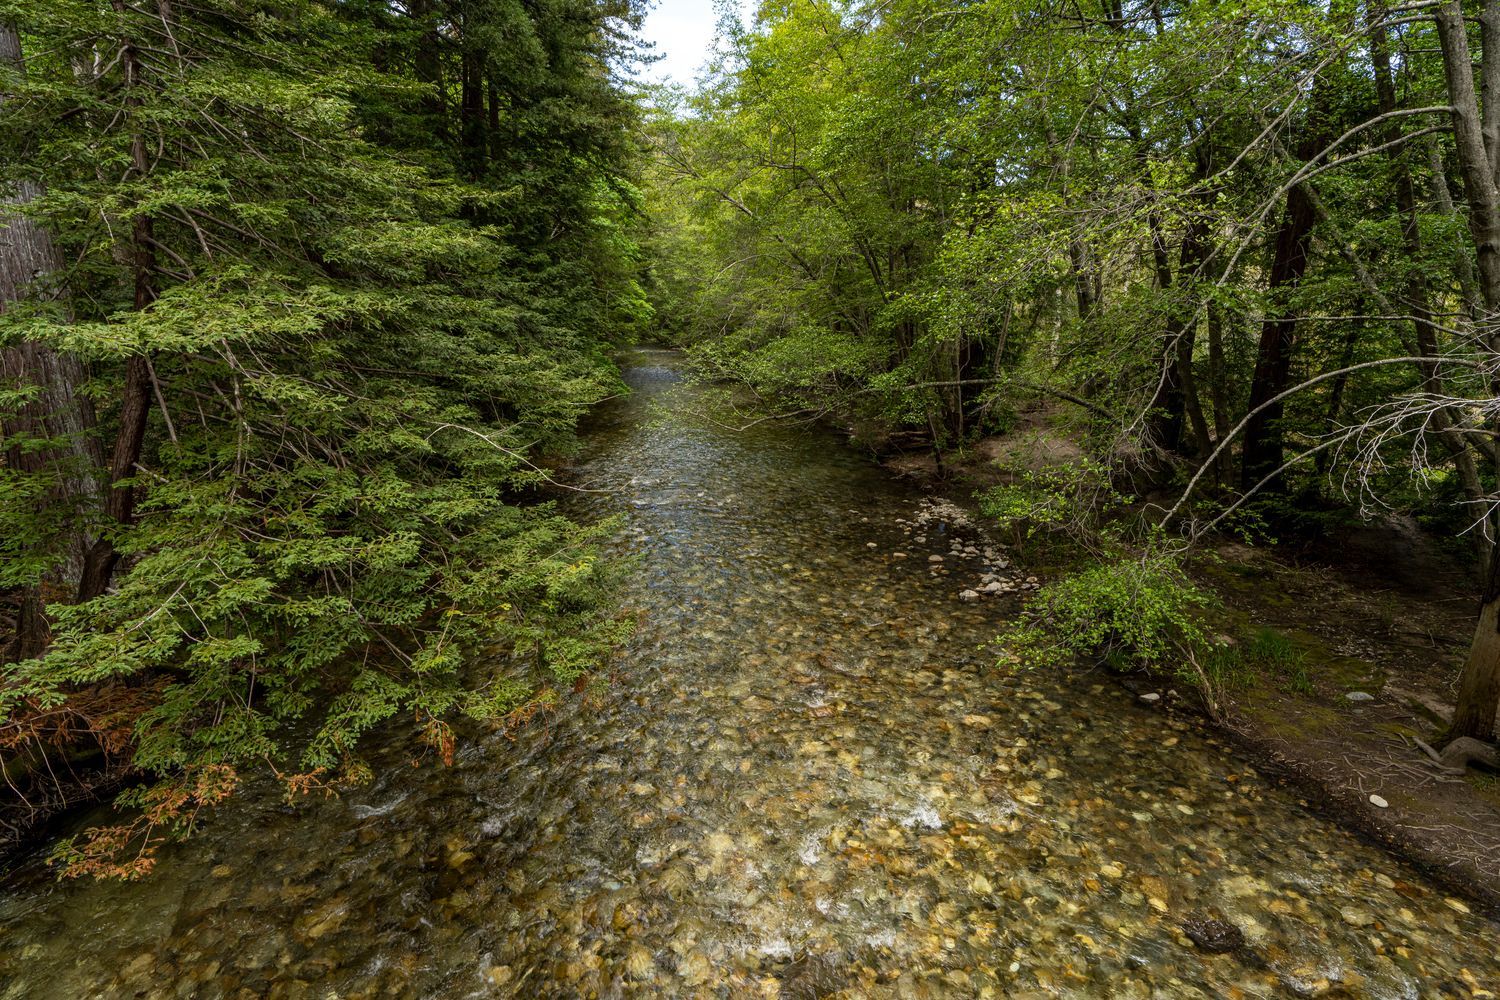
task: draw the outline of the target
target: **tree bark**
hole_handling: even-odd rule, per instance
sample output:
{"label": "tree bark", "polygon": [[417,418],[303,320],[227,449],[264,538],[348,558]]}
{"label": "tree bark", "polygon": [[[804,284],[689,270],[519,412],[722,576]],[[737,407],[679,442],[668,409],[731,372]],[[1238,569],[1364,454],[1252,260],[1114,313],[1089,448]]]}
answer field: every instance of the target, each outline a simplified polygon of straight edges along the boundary
{"label": "tree bark", "polygon": [[[80,361],[33,340],[19,339],[0,350],[0,386],[33,386],[37,396],[0,423],[0,438],[43,438],[57,443],[47,449],[7,448],[4,457],[6,466],[26,473],[51,474],[55,481],[48,502],[77,509],[98,495],[93,473],[98,458],[89,434],[94,424],[91,403],[77,391],[87,376]],[[61,272],[61,259],[48,232],[19,210],[43,193],[40,185],[23,179],[0,203],[0,313],[25,297],[56,293],[45,286],[47,278]],[[21,659],[40,655],[50,638],[41,581],[21,589],[16,636],[0,653],[0,658]],[[51,583],[71,588],[80,576],[88,539],[75,525],[64,540],[57,567],[48,575]],[[21,70],[25,63],[18,33],[13,25],[0,23],[0,63]]]}
{"label": "tree bark", "polygon": [[1497,711],[1500,707],[1500,560],[1492,554],[1482,599],[1480,613],[1468,656],[1460,678],[1455,710],[1447,735],[1448,740],[1468,737],[1488,742],[1494,740]]}
{"label": "tree bark", "polygon": [[[484,76],[479,52],[472,41],[465,39],[461,60],[460,130],[465,169],[471,180],[483,175],[488,147],[484,106]],[[465,28],[470,27],[466,18]]]}
{"label": "tree bark", "polygon": [[[106,517],[118,528],[126,528],[134,522],[136,489],[122,483],[133,476],[142,452],[151,396],[150,365],[147,356],[137,355],[126,362],[116,437],[110,459],[108,486],[103,505]],[[131,263],[135,310],[147,309],[156,298],[155,279],[156,263],[153,219],[142,213],[132,222]],[[86,555],[78,590],[78,601],[86,601],[102,595],[108,587],[119,559],[110,528],[93,543]],[[133,41],[127,37],[121,40],[120,61],[125,80],[127,114],[136,117],[143,102],[137,90],[141,83],[141,64]],[[146,139],[137,122],[133,124],[130,176],[139,180],[147,175],[150,167]],[[126,8],[122,0],[113,0],[116,11],[124,17]],[[163,3],[161,13],[164,18],[169,16]]]}
{"label": "tree bark", "polygon": [[[1288,388],[1297,321],[1289,305],[1279,302],[1273,305],[1273,313],[1263,321],[1248,404],[1252,413]],[[1296,290],[1306,270],[1314,213],[1311,203],[1299,184],[1288,192],[1283,220],[1278,229],[1268,288],[1274,297]],[[1243,436],[1242,489],[1249,490],[1283,464],[1283,441],[1279,425],[1284,407],[1278,402],[1255,414],[1247,424]]]}
{"label": "tree bark", "polygon": [[[1166,249],[1160,235],[1160,223],[1154,219],[1151,224],[1159,289],[1168,296],[1170,312],[1164,326],[1162,342],[1157,353],[1158,388],[1150,406],[1154,414],[1148,428],[1148,437],[1157,449],[1182,456],[1187,453],[1187,432],[1190,426],[1196,452],[1206,454],[1211,440],[1198,392],[1193,365],[1197,334],[1196,310],[1191,301],[1191,290],[1208,258],[1208,225],[1203,217],[1192,217],[1183,232],[1175,282],[1167,261]],[[1175,285],[1182,294],[1181,301],[1170,302],[1170,289]]]}
{"label": "tree bark", "polygon": [[[1263,322],[1247,408],[1255,414],[1246,425],[1243,436],[1241,489],[1248,491],[1283,465],[1283,437],[1280,425],[1284,407],[1280,402],[1264,406],[1288,388],[1298,320],[1287,297],[1298,288],[1307,269],[1313,227],[1316,220],[1315,206],[1303,184],[1295,184],[1287,192],[1283,218],[1277,230],[1268,284],[1270,299],[1268,314]],[[1304,163],[1322,151],[1330,137],[1326,119],[1330,85],[1321,77],[1314,82],[1302,139],[1297,148],[1297,158]],[[1280,478],[1266,486],[1279,489]]]}
{"label": "tree bark", "polygon": [[[1402,221],[1402,234],[1406,252],[1413,265],[1400,299],[1411,315],[1417,355],[1434,360],[1421,366],[1425,391],[1435,399],[1449,395],[1437,363],[1439,352],[1439,325],[1435,322],[1427,280],[1420,267],[1423,254],[1416,193],[1406,148],[1396,148],[1390,156],[1397,205]],[[1447,408],[1435,412],[1433,424],[1439,438],[1451,455],[1468,500],[1483,503],[1484,491],[1472,442],[1454,428],[1464,423],[1462,414]],[[1372,66],[1374,70],[1379,112],[1387,115],[1397,110],[1397,97],[1382,6],[1372,5],[1370,30]],[[1486,136],[1500,126],[1500,108],[1487,109]],[[1491,541],[1484,532],[1475,533],[1481,558],[1488,558]],[[1399,127],[1393,118],[1383,137],[1389,144],[1399,139]],[[1491,17],[1491,27],[1500,25]],[[1500,102],[1500,94],[1494,94],[1496,102]]]}
{"label": "tree bark", "polygon": [[[1492,146],[1486,146],[1486,126],[1500,118],[1500,106],[1487,122],[1482,116],[1474,84],[1472,56],[1461,2],[1450,0],[1437,9],[1436,20],[1450,105],[1458,162],[1468,204],[1470,231],[1475,244],[1483,312],[1479,329],[1486,331],[1487,347],[1493,353],[1500,349],[1500,237],[1500,188],[1494,167],[1500,154],[1500,134],[1491,134]],[[1500,705],[1500,561],[1494,543],[1494,526],[1490,518],[1485,525],[1491,543],[1478,623],[1459,683],[1458,701],[1448,734],[1450,739],[1465,736],[1488,741],[1494,737],[1496,712]],[[1500,0],[1486,0],[1484,14],[1482,68],[1488,92],[1498,94],[1493,77],[1500,72]],[[1491,396],[1500,396],[1500,384],[1491,382]]]}

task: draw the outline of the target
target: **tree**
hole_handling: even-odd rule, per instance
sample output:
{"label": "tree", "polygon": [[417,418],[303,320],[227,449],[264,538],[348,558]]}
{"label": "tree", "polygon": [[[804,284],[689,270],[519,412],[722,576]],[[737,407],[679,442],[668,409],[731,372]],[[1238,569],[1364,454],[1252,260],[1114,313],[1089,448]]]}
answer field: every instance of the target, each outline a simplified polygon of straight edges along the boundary
{"label": "tree", "polygon": [[[1484,609],[1460,687],[1452,734],[1492,738],[1500,680],[1500,579],[1494,571],[1497,464],[1496,310],[1500,305],[1500,102],[1482,99],[1500,91],[1500,0],[1426,5],[1261,3],[1226,16],[1222,3],[1123,2],[1041,5],[995,0],[959,6],[914,0],[762,8],[682,114],[668,107],[651,125],[657,156],[651,184],[662,308],[709,373],[751,386],[770,413],[839,414],[877,442],[922,443],[940,453],[1002,429],[1015,409],[1029,405],[1111,471],[1152,496],[1142,533],[1173,531],[1182,550],[1249,509],[1267,534],[1295,534],[1327,517],[1389,509],[1440,521],[1480,539]],[[1456,163],[1466,195],[1453,206],[1445,162]]]}
{"label": "tree", "polygon": [[[106,848],[155,839],[228,794],[244,769],[269,765],[299,789],[361,777],[360,735],[396,718],[439,758],[451,757],[459,719],[493,720],[552,699],[602,658],[621,631],[598,599],[606,582],[592,543],[601,528],[580,526],[558,512],[545,462],[572,449],[577,417],[619,388],[609,351],[647,320],[632,232],[632,105],[615,74],[637,14],[629,5],[561,0],[539,5],[471,0],[421,4],[136,0],[14,0],[0,8],[34,56],[25,74],[8,72],[0,121],[4,181],[34,232],[51,232],[64,268],[0,317],[0,336],[33,382],[48,377],[36,357],[65,358],[99,402],[88,471],[101,485],[76,518],[47,484],[61,481],[73,459],[24,426],[32,396],[6,395],[6,446],[30,455],[35,468],[8,465],[3,522],[30,533],[55,519],[91,533],[75,600],[50,603],[51,643],[6,666],[0,684],[4,744],[16,756],[96,743],[156,780],[128,793],[127,829],[75,845],[73,869],[117,872]],[[39,580],[44,566],[6,551],[5,581]]]}
{"label": "tree", "polygon": [[[1472,55],[1462,3],[1452,0],[1438,7],[1436,17],[1456,149],[1467,202],[1469,227],[1473,237],[1483,308],[1474,332],[1478,346],[1492,358],[1500,354],[1500,181],[1496,181],[1500,158],[1500,101],[1487,100],[1482,107],[1474,86]],[[1470,737],[1488,741],[1494,738],[1497,710],[1500,706],[1500,546],[1496,545],[1494,509],[1483,516],[1487,563],[1476,630],[1459,683],[1457,705],[1448,734],[1450,738]],[[1500,95],[1500,2],[1485,0],[1482,16],[1480,71],[1486,96]],[[1490,381],[1490,401],[1500,399],[1500,381]],[[1500,426],[1490,414],[1481,429],[1493,432]],[[1488,450],[1492,463],[1499,459],[1492,443]]]}
{"label": "tree", "polygon": [[[60,589],[77,585],[87,541],[76,527],[66,523],[75,506],[93,497],[91,440],[86,436],[92,425],[92,406],[78,391],[86,376],[78,360],[32,341],[22,340],[0,349],[0,376],[4,389],[20,396],[0,428],[0,438],[8,443],[5,459],[9,488],[43,501],[65,521],[44,532],[13,536],[16,547],[0,585],[19,589],[18,614],[14,638],[0,653],[6,660],[30,659],[44,649],[49,635],[41,583],[48,578]],[[21,211],[41,193],[33,180],[22,178],[6,201],[18,209],[0,216],[5,251],[0,254],[0,312],[21,302],[34,289],[44,289],[63,269],[50,235]],[[13,25],[0,22],[0,63],[16,75],[25,72],[19,37]]]}

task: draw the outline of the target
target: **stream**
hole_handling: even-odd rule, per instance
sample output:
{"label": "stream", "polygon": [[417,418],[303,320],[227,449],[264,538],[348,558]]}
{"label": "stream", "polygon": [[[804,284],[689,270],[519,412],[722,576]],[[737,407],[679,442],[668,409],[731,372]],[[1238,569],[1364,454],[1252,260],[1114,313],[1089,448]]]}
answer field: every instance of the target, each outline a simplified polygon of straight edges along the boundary
{"label": "stream", "polygon": [[[674,353],[638,350],[626,362],[631,393],[593,416],[575,481],[609,491],[576,501],[579,516],[625,513],[615,549],[634,558],[623,600],[644,613],[606,688],[512,732],[469,741],[451,768],[388,766],[377,780],[341,797],[287,804],[267,785],[222,808],[193,839],[165,850],[153,876],[137,884],[57,882],[34,868],[0,895],[0,998],[163,997],[1283,997],[1472,997],[1500,991],[1500,929],[1397,860],[1314,814],[1195,725],[1152,710],[1100,675],[997,671],[987,646],[1025,577],[989,559],[1003,592],[960,600],[963,589],[983,590],[987,545],[976,529],[820,429],[764,424],[736,433],[696,416]],[[1238,952],[1211,955],[1184,935],[1183,920],[1212,913],[1245,933]]]}

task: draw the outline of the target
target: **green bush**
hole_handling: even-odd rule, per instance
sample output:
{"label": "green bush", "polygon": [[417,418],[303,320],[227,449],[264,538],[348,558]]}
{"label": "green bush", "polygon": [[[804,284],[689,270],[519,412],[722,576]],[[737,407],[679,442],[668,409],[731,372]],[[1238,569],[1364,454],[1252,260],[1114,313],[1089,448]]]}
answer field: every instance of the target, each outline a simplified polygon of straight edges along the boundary
{"label": "green bush", "polygon": [[1048,586],[1033,599],[1018,622],[999,638],[1015,662],[1028,666],[1060,662],[1073,657],[1098,657],[1117,669],[1162,668],[1210,646],[1198,613],[1212,602],[1209,596],[1190,581],[1175,558],[1155,552],[1091,566]]}

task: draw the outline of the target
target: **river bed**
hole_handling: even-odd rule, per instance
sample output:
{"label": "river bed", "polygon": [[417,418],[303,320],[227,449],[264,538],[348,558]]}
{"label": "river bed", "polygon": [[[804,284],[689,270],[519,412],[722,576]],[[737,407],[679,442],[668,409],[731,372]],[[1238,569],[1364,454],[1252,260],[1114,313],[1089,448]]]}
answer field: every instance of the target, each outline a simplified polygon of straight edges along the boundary
{"label": "river bed", "polygon": [[[1465,997],[1500,991],[1500,929],[1386,854],[1315,815],[1191,724],[1149,710],[1103,677],[997,673],[988,645],[1014,596],[958,597],[981,584],[984,541],[822,430],[764,424],[738,434],[698,417],[670,352],[638,351],[626,371],[633,393],[594,416],[576,481],[609,491],[580,502],[581,514],[625,513],[616,549],[634,559],[623,599],[645,614],[604,691],[517,731],[469,742],[452,768],[392,768],[355,793],[287,808],[269,788],[228,805],[194,839],[165,851],[153,877],[132,885],[19,879],[0,900],[0,998],[159,997],[1281,997]],[[1237,953],[1207,954],[1183,934],[1183,920],[1209,913],[1236,925],[1247,941]]]}

